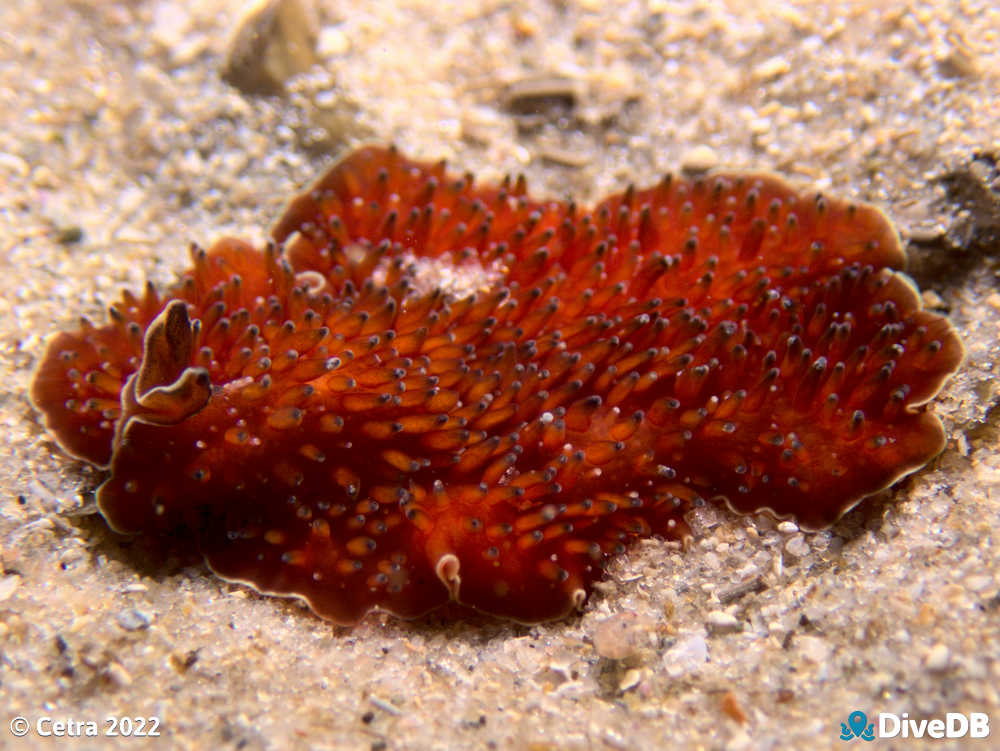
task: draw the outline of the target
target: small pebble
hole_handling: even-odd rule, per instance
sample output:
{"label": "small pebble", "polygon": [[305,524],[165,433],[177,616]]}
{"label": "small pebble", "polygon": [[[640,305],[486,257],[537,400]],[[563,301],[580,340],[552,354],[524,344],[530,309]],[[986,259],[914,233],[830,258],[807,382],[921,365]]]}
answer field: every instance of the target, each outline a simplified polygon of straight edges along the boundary
{"label": "small pebble", "polygon": [[270,0],[248,6],[248,11],[238,23],[236,32],[232,35],[221,72],[223,80],[247,94],[255,95],[282,93],[286,80],[297,74],[307,71],[318,59],[315,52],[319,34],[316,24],[315,10],[310,0]]}
{"label": "small pebble", "polygon": [[788,60],[780,56],[775,56],[758,65],[753,72],[754,77],[763,80],[772,79],[783,75],[791,70],[791,65]]}
{"label": "small pebble", "polygon": [[583,96],[583,85],[575,78],[557,75],[544,75],[521,78],[507,85],[502,94],[502,102],[504,107],[513,114],[526,117],[544,117],[548,114],[557,113],[563,114],[572,110]]}
{"label": "small pebble", "polygon": [[958,43],[937,61],[938,68],[942,75],[950,78],[975,77],[980,73],[980,63],[977,55],[963,43]]}
{"label": "small pebble", "polygon": [[946,307],[944,300],[942,299],[940,295],[932,290],[922,290],[921,295],[922,301],[925,307],[933,309],[942,309]]}
{"label": "small pebble", "polygon": [[707,145],[701,144],[690,149],[681,157],[681,168],[687,172],[703,172],[712,169],[718,165],[720,161],[719,157],[715,151]]}
{"label": "small pebble", "polygon": [[924,661],[927,669],[931,671],[942,671],[948,668],[950,664],[950,650],[946,645],[939,643],[933,646],[927,654]]}
{"label": "small pebble", "polygon": [[62,227],[57,229],[55,238],[57,242],[63,245],[69,245],[81,242],[84,236],[83,229],[75,224],[70,226]]}
{"label": "small pebble", "polygon": [[787,534],[793,534],[799,531],[797,524],[791,521],[781,521],[777,526],[778,531]]}
{"label": "small pebble", "polygon": [[106,667],[104,674],[109,681],[119,687],[128,687],[133,681],[131,675],[126,671],[124,667],[117,663],[113,662]]}
{"label": "small pebble", "polygon": [[335,27],[324,27],[320,32],[317,47],[318,54],[323,58],[331,57],[347,53],[350,49],[351,44],[350,39],[342,29]]}
{"label": "small pebble", "polygon": [[626,671],[623,676],[619,684],[619,690],[623,693],[637,686],[640,682],[642,678],[642,671],[634,668]]}
{"label": "small pebble", "polygon": [[171,665],[180,673],[184,673],[194,665],[198,659],[198,650],[176,650],[170,654],[169,660]]}
{"label": "small pebble", "polygon": [[118,624],[124,629],[128,631],[136,631],[149,628],[150,624],[150,620],[148,616],[140,611],[135,609],[129,609],[119,613],[117,617]]}
{"label": "small pebble", "polygon": [[741,624],[733,615],[725,611],[717,610],[709,613],[706,620],[708,624],[715,632],[736,631],[741,629]]}

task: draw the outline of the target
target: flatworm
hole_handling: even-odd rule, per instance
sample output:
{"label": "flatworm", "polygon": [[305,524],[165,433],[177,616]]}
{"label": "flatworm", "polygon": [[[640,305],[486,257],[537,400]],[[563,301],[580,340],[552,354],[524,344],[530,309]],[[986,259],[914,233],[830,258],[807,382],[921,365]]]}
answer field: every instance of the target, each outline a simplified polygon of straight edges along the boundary
{"label": "flatworm", "polygon": [[267,593],[303,597],[319,615],[352,624],[374,607],[412,618],[451,601],[524,622],[556,618],[580,606],[609,559],[643,536],[688,537],[684,514],[704,500],[722,499],[737,513],[767,512],[811,530],[831,524],[854,505],[928,463],[945,445],[943,427],[925,407],[963,358],[962,345],[946,318],[921,310],[917,290],[898,270],[906,260],[895,231],[881,211],[797,192],[771,175],[714,175],[691,180],[668,176],[648,190],[629,189],[586,210],[568,202],[531,200],[522,178],[484,187],[383,147],[353,151],[288,207],[263,250],[233,238],[192,250],[193,264],[167,292],[124,293],[101,328],[84,319],[75,331],[55,335],[34,379],[30,397],[65,452],[110,471],[97,493],[98,506],[113,529],[191,535],[216,573]]}

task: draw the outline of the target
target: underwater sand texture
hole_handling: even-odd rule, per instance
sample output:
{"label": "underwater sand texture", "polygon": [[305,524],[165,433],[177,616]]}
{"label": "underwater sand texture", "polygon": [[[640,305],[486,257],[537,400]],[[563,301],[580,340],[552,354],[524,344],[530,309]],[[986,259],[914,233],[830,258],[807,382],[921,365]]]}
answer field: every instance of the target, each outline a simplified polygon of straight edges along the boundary
{"label": "underwater sand texture", "polygon": [[[277,99],[248,97],[219,80],[220,62],[241,12],[239,3],[90,3],[46,1],[0,8],[0,333],[3,349],[0,415],[7,430],[0,495],[0,748],[35,748],[41,741],[7,734],[10,717],[159,716],[161,738],[119,740],[130,748],[662,748],[665,742],[729,749],[839,745],[840,725],[854,709],[936,717],[950,711],[998,713],[1000,585],[996,381],[1000,292],[996,289],[1000,110],[997,12],[984,3],[927,3],[905,11],[875,1],[822,9],[811,3],[765,3],[753,9],[694,3],[399,3],[356,11],[351,3],[322,2],[317,9],[319,69],[289,83]],[[147,278],[165,287],[188,262],[187,244],[235,234],[259,242],[285,202],[350,144],[392,141],[413,159],[441,158],[487,182],[523,171],[535,196],[574,197],[585,204],[683,166],[778,171],[800,188],[879,205],[899,227],[927,308],[949,315],[967,348],[967,361],[934,403],[949,438],[944,454],[927,468],[818,533],[708,508],[689,519],[696,536],[690,551],[657,540],[639,544],[614,565],[579,617],[530,627],[448,613],[411,622],[373,613],[351,630],[330,625],[295,602],[263,597],[215,578],[192,553],[114,535],[88,505],[100,476],[58,452],[27,402],[28,385],[48,335],[84,314],[99,321],[122,288],[140,289]]]}

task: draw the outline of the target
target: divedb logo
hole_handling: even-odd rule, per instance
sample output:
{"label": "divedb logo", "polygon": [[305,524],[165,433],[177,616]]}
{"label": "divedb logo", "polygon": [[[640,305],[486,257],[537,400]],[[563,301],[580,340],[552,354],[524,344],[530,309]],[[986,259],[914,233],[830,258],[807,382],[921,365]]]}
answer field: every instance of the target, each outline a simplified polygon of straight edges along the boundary
{"label": "divedb logo", "polygon": [[878,713],[877,722],[869,723],[867,713],[857,710],[850,714],[846,722],[841,723],[840,740],[851,741],[858,739],[869,742],[877,738],[907,738],[924,739],[965,738],[982,739],[990,736],[989,717],[986,713],[972,712],[967,714],[951,712],[947,713],[944,718],[922,719],[918,720],[910,718],[908,713]]}

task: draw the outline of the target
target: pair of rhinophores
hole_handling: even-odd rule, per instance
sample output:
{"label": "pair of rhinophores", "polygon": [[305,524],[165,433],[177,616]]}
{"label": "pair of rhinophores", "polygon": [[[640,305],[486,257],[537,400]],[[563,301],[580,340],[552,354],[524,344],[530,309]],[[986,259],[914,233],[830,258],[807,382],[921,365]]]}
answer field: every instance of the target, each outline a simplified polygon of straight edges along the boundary
{"label": "pair of rhinophores", "polygon": [[962,359],[962,345],[946,318],[922,310],[915,286],[898,272],[906,260],[898,237],[881,211],[795,191],[774,176],[754,174],[667,177],[649,189],[630,188],[586,210],[570,202],[529,199],[523,178],[487,187],[383,147],[351,152],[286,208],[264,249],[230,237],[192,251],[192,265],[171,288],[121,296],[105,325],[81,324],[52,338],[30,391],[51,435],[66,452],[109,471],[97,494],[98,507],[113,529],[192,535],[214,572],[268,593],[303,597],[319,615],[349,625],[374,607],[412,618],[451,601],[526,623],[556,618],[580,606],[609,559],[643,536],[687,537],[686,512],[704,501],[723,500],[738,513],[766,511],[811,530],[830,525],[851,507],[930,461],[946,444],[941,422],[925,407]]}

